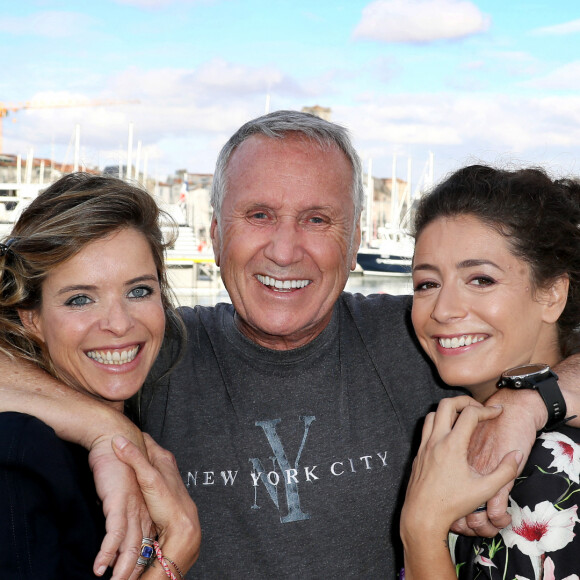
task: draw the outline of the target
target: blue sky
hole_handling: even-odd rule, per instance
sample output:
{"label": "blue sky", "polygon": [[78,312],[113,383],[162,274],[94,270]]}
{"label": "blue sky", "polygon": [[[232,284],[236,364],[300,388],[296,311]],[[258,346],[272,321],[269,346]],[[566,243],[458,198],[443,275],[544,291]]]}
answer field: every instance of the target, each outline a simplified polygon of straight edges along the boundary
{"label": "blue sky", "polygon": [[481,161],[503,165],[542,164],[556,175],[580,175],[580,3],[576,0],[374,0],[22,0],[16,3],[3,0],[0,21],[0,52],[3,56],[0,77],[0,101],[9,104],[140,100],[136,103],[76,108],[42,108],[17,111],[3,121],[3,152],[24,155],[33,147],[34,155],[72,161],[71,143],[76,124],[80,124],[82,160],[91,167],[113,164],[126,153],[129,122],[133,124],[135,148],[139,140],[151,174],[162,178],[182,167],[194,172],[212,172],[217,152],[234,130],[244,122],[264,112],[267,93],[270,97],[270,110],[318,105],[332,108],[332,119],[350,129],[363,161],[372,159],[373,175],[390,178],[395,154],[399,177],[406,178],[407,158],[413,159],[413,181],[418,183],[430,151],[434,154],[436,180],[462,164]]}

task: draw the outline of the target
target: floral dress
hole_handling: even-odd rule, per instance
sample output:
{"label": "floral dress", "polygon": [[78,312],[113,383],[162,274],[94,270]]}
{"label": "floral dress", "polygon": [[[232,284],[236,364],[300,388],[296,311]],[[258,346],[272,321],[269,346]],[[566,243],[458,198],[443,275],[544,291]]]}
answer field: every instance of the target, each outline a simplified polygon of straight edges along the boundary
{"label": "floral dress", "polygon": [[510,495],[508,510],[512,518],[512,523],[493,538],[478,538],[450,535],[450,549],[459,580],[580,580],[580,522],[577,511],[580,500],[580,429],[564,426],[555,431],[541,434],[536,441],[522,475],[517,479]]}

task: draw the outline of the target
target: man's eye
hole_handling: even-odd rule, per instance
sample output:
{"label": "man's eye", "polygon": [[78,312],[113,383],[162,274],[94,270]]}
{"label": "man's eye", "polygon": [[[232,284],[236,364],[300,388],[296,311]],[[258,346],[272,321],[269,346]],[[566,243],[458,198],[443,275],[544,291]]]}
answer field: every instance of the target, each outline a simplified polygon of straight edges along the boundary
{"label": "man's eye", "polygon": [[256,212],[250,216],[254,219],[259,219],[259,220],[263,219],[267,219],[268,215],[264,212]]}

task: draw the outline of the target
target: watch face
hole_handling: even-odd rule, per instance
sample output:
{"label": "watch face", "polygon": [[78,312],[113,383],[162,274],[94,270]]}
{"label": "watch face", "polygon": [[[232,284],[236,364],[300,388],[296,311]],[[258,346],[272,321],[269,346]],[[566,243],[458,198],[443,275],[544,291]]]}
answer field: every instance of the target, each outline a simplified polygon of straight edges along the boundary
{"label": "watch face", "polygon": [[502,377],[510,378],[523,377],[536,374],[541,374],[549,372],[550,368],[548,365],[544,364],[537,363],[535,364],[531,364],[515,367],[506,371],[502,373]]}

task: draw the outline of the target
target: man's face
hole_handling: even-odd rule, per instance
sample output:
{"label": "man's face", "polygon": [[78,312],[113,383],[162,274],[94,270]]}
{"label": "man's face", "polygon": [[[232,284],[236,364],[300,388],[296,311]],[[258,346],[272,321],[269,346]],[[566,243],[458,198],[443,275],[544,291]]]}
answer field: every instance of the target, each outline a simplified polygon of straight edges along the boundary
{"label": "man's face", "polygon": [[214,250],[223,280],[238,315],[237,322],[241,331],[255,342],[268,348],[282,350],[299,347],[309,342],[325,328],[331,318],[333,306],[346,283],[350,269],[356,267],[356,255],[360,240],[360,225],[354,223],[354,205],[351,191],[352,169],[348,160],[340,150],[334,147],[324,151],[310,141],[294,136],[281,140],[253,135],[240,145],[230,158],[227,170],[227,191],[222,204],[220,224],[214,218],[211,229]]}

